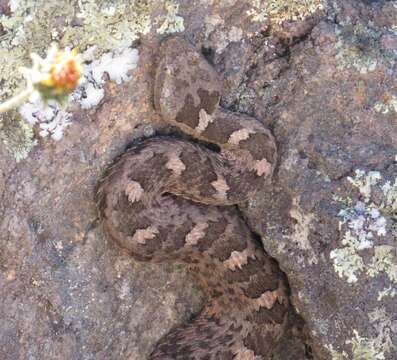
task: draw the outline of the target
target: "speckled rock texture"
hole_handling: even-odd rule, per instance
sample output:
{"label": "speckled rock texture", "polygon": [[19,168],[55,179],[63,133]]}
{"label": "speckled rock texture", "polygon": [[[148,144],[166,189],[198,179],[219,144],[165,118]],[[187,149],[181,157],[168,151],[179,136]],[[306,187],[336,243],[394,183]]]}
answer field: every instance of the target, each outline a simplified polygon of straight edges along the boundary
{"label": "speckled rock texture", "polygon": [[[163,1],[112,2],[87,0],[63,7],[50,1],[41,9],[41,2],[0,0],[0,53],[27,63],[29,50],[45,49],[53,37],[64,46],[78,46],[83,51],[97,44],[101,54],[128,46],[139,50],[139,63],[122,85],[106,80],[102,102],[85,111],[77,102],[67,109],[73,115],[61,141],[41,138],[36,123],[32,134],[36,140],[27,147],[19,133],[25,131],[14,119],[21,119],[16,112],[0,117],[0,226],[0,359],[23,359],[145,359],[160,337],[198,311],[203,304],[203,295],[192,285],[182,266],[137,263],[106,239],[99,224],[94,201],[95,186],[106,168],[132,144],[157,134],[182,135],[163,124],[153,108],[153,80],[159,42],[168,34],[178,32],[203,52],[224,80],[222,106],[257,118],[273,131],[279,147],[279,164],[275,172],[272,189],[254,198],[241,211],[248,224],[261,238],[266,251],[277,260],[289,281],[292,302],[297,314],[291,314],[289,331],[273,356],[272,360],[315,359],[393,360],[397,358],[397,36],[397,1],[307,1],[302,9],[293,0],[273,1],[237,0]],[[1,65],[0,83],[2,99],[18,88],[16,68],[11,68],[11,59]],[[16,162],[10,145],[29,149],[24,160]],[[71,16],[80,12],[84,8],[85,16]],[[52,12],[61,8],[59,16]]]}

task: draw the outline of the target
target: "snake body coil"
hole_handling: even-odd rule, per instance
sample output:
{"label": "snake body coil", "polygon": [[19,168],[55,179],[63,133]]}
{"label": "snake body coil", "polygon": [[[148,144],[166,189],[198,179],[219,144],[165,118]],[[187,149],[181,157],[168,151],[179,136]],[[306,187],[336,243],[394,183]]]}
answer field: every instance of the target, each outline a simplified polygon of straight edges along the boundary
{"label": "snake body coil", "polygon": [[260,122],[250,117],[220,108],[221,83],[212,67],[194,48],[180,37],[166,39],[161,47],[154,92],[155,106],[164,120],[197,139],[217,145],[221,151],[213,151],[202,145],[187,141],[162,137],[150,139],[131,149],[113,166],[109,174],[101,183],[98,193],[98,204],[106,233],[138,260],[158,262],[169,261],[186,263],[208,298],[208,302],[200,313],[190,322],[176,328],[160,340],[149,359],[250,360],[268,359],[284,329],[289,305],[285,280],[277,265],[261,248],[233,205],[237,205],[254,196],[257,191],[268,185],[276,163],[276,144],[271,134]]}

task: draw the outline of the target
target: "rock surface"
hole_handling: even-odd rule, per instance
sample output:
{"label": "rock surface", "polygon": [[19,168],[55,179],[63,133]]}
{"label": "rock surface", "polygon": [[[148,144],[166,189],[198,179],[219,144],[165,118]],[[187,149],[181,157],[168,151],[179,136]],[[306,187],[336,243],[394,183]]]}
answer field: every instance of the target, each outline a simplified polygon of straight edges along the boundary
{"label": "rock surface", "polygon": [[[272,128],[279,145],[280,157],[272,191],[254,199],[242,210],[252,229],[262,237],[265,250],[277,260],[289,279],[292,301],[298,315],[291,315],[291,329],[274,355],[274,359],[395,359],[397,355],[397,79],[397,3],[393,1],[330,1],[321,6],[318,1],[308,1],[312,7],[298,10],[304,15],[294,18],[295,1],[279,1],[290,4],[281,13],[273,1],[199,1],[161,1],[163,8],[146,1],[126,7],[127,1],[98,2],[101,11],[97,18],[106,25],[85,24],[82,17],[72,18],[65,5],[62,17],[45,17],[29,1],[9,2],[0,0],[0,49],[22,57],[22,36],[10,19],[20,22],[31,13],[36,15],[22,25],[36,47],[46,48],[51,36],[30,30],[35,23],[56,31],[61,42],[79,45],[83,51],[98,43],[101,53],[116,50],[125,43],[140,50],[138,66],[129,72],[131,79],[121,84],[105,82],[102,102],[84,111],[77,102],[70,105],[71,122],[60,141],[40,137],[37,123],[34,129],[38,142],[24,160],[17,163],[9,149],[19,133],[4,127],[18,117],[15,112],[2,117],[0,162],[0,359],[144,359],[157,340],[173,326],[195,313],[203,302],[200,291],[192,286],[182,268],[172,265],[152,265],[136,263],[105,238],[98,223],[93,196],[97,182],[109,164],[129,146],[142,138],[175,131],[164,126],[153,109],[151,94],[156,54],[160,40],[169,33],[180,32],[201,50],[224,79],[223,106],[256,117]],[[127,23],[106,21],[117,15],[123,5]],[[82,32],[81,44],[74,43],[79,27]],[[7,42],[7,33],[18,34],[13,43]],[[85,11],[95,2],[85,1]]]}

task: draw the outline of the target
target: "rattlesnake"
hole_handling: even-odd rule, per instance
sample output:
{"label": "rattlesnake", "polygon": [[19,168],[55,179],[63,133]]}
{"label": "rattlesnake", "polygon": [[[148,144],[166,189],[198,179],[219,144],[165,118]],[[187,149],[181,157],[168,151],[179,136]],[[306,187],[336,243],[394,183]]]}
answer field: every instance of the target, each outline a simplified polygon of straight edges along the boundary
{"label": "rattlesnake", "polygon": [[268,359],[284,330],[289,306],[286,282],[276,264],[263,250],[233,205],[241,204],[254,196],[259,189],[268,186],[276,163],[276,145],[270,131],[254,118],[220,108],[221,83],[214,69],[196,49],[180,37],[171,37],[162,42],[154,89],[154,103],[163,120],[177,127],[195,139],[191,141],[167,137],[157,137],[147,140],[127,151],[109,171],[100,184],[97,199],[104,230],[110,238],[129,251],[136,260],[157,262],[170,261],[185,263],[209,299],[201,312],[191,321],[176,328],[161,339],[149,357],[151,359],[251,360]]}

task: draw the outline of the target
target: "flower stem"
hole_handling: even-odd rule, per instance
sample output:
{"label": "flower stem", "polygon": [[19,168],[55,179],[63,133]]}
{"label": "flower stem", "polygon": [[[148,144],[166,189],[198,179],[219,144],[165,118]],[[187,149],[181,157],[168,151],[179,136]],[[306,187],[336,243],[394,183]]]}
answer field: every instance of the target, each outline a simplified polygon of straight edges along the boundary
{"label": "flower stem", "polygon": [[0,103],[0,113],[3,113],[18,107],[25,102],[26,102],[33,92],[34,91],[32,87],[28,87],[19,94],[5,101],[4,103]]}

